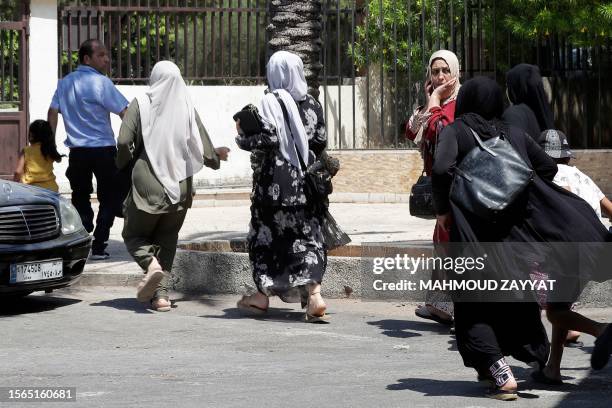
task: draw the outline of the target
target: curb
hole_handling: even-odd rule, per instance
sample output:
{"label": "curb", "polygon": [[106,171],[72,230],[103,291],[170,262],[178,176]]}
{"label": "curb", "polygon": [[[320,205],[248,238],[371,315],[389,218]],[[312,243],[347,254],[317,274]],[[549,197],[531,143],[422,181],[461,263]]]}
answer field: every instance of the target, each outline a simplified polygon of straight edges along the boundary
{"label": "curb", "polygon": [[[245,239],[231,240],[188,242],[179,244],[173,268],[171,283],[172,289],[182,293],[198,295],[207,294],[236,294],[253,293],[256,289],[254,284]],[[322,290],[324,296],[330,298],[344,298],[348,297],[365,300],[379,300],[418,302],[425,301],[426,292],[422,291],[412,291],[407,295],[397,297],[388,292],[377,292],[372,289],[372,270],[364,270],[363,258],[392,256],[398,253],[405,253],[411,256],[430,255],[433,248],[432,244],[424,241],[415,241],[397,246],[382,244],[348,245],[329,252],[328,265]],[[105,286],[136,287],[142,276],[140,268],[133,262],[120,262],[106,266],[98,262],[93,270],[84,272],[81,279],[75,286]],[[601,283],[590,283],[584,290],[579,300],[581,306],[598,307],[612,307],[612,280]],[[414,279],[429,279],[429,272],[420,270]]]}

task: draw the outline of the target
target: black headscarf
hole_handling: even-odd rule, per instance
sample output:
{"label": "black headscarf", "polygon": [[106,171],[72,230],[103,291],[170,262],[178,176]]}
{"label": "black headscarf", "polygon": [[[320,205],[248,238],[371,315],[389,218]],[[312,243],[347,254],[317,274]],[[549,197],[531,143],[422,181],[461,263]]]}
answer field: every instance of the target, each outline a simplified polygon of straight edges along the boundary
{"label": "black headscarf", "polygon": [[481,136],[486,138],[497,136],[503,125],[500,119],[503,113],[504,108],[503,103],[503,92],[499,85],[492,79],[485,77],[476,77],[469,80],[462,85],[458,94],[455,113],[455,117],[459,119],[473,129]]}
{"label": "black headscarf", "polygon": [[[536,117],[541,131],[555,128],[553,115],[544,90],[542,79],[538,66],[526,64],[519,64],[507,72],[507,77],[508,95],[512,103],[516,105],[523,103],[530,107]],[[536,138],[536,135],[531,136]]]}

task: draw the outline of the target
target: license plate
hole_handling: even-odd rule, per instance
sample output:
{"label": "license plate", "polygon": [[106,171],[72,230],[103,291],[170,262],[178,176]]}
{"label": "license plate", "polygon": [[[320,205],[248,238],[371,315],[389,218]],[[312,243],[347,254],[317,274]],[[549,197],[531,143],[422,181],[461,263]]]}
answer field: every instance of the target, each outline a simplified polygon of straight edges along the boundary
{"label": "license plate", "polygon": [[61,259],[49,260],[41,262],[33,262],[13,264],[10,265],[10,276],[9,283],[20,283],[47,280],[59,278],[63,277],[63,263]]}

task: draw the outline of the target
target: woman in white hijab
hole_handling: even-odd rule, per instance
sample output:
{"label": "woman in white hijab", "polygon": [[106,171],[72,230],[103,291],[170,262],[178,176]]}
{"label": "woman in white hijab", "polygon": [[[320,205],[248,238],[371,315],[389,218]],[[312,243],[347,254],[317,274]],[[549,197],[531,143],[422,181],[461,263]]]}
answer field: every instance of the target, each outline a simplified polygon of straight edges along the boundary
{"label": "woman in white hijab", "polygon": [[135,98],[130,104],[124,116],[118,139],[117,167],[125,173],[131,174],[131,189],[124,203],[124,227],[122,233],[128,251],[146,273],[137,290],[137,299],[142,302],[151,302],[153,308],[159,311],[169,311],[171,307],[168,295],[168,274],[171,270],[175,254],[179,231],[184,221],[187,209],[191,207],[193,189],[191,177],[205,165],[217,170],[220,166],[220,160],[227,160],[229,149],[225,147],[214,148],[194,106],[178,67],[170,61],[160,61],[152,68],[150,79],[150,86],[145,95]]}
{"label": "woman in white hijab", "polygon": [[[423,169],[426,175],[431,176],[434,153],[438,137],[443,128],[454,121],[455,108],[457,96],[460,88],[459,76],[460,70],[458,58],[453,52],[446,50],[438,50],[431,55],[427,69],[425,88],[426,104],[418,107],[410,118],[406,127],[406,137],[416,143],[420,148],[423,160]],[[449,325],[453,323],[453,305],[447,292],[431,291],[427,295],[426,304],[418,307],[415,312],[417,316]],[[448,233],[437,224],[432,238],[435,244],[449,241]],[[435,270],[432,279],[441,278]]]}
{"label": "woman in white hijab", "polygon": [[326,268],[327,254],[321,230],[322,213],[319,206],[326,203],[308,203],[304,191],[303,168],[324,152],[327,142],[322,106],[311,96],[307,94],[307,84],[304,76],[302,60],[296,55],[283,50],[272,55],[267,66],[267,77],[269,88],[260,103],[264,129],[261,133],[245,136],[237,123],[239,134],[236,139],[239,148],[252,152],[253,182],[250,231],[247,239],[254,280],[258,290],[255,294],[243,297],[238,303],[239,309],[253,313],[265,313],[269,305],[269,297],[276,295],[286,302],[301,302],[306,309],[306,321],[315,322],[324,320],[326,307],[320,293],[322,279]]}

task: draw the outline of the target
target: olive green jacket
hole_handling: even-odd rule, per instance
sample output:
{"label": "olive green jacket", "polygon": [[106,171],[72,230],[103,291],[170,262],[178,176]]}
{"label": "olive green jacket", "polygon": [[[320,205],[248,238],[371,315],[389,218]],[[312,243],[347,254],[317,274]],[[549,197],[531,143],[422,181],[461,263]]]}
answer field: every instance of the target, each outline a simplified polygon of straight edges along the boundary
{"label": "olive green jacket", "polygon": [[[133,165],[131,177],[132,187],[125,201],[124,206],[134,203],[138,209],[153,214],[175,212],[191,207],[194,194],[192,176],[180,182],[180,201],[173,205],[166,194],[163,186],[154,173],[143,142],[138,102],[135,98],[130,104],[123,118],[117,144],[117,154],[116,163],[119,170],[124,170]],[[214,149],[208,134],[201,121],[196,110],[195,115],[203,146],[204,165],[217,170],[220,166],[220,160]]]}

